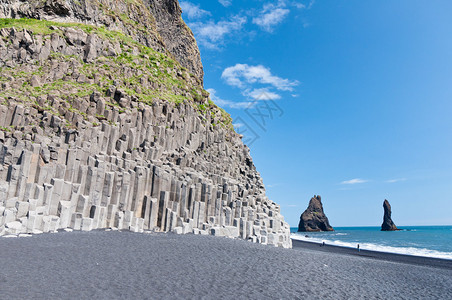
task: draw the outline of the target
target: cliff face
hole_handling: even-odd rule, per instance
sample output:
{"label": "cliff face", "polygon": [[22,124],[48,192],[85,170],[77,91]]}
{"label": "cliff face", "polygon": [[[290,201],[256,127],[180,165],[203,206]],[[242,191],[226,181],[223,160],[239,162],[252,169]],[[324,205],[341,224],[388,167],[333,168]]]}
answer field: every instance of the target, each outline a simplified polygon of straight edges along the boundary
{"label": "cliff face", "polygon": [[298,230],[300,232],[307,232],[328,231],[335,231],[330,225],[328,219],[324,213],[322,204],[320,196],[314,196],[310,201],[307,209],[303,213],[300,217],[300,220]]}
{"label": "cliff face", "polygon": [[[289,226],[280,214],[280,207],[265,196],[265,189],[247,148],[233,129],[229,115],[215,105],[203,89],[199,77],[203,72],[196,59],[184,62],[183,53],[196,48],[193,37],[180,18],[180,9],[176,1],[0,1],[0,10],[5,17],[33,17],[42,19],[0,19],[0,235],[49,232],[61,229],[90,230],[98,228],[126,229],[139,232],[147,230],[238,237],[261,243],[285,247],[291,247]],[[137,30],[142,24],[124,22],[108,14],[99,14],[106,7],[119,10],[132,4],[143,9],[139,12],[157,32]],[[171,16],[166,19],[159,16],[157,10]],[[171,22],[175,26],[166,27],[164,22]],[[121,33],[106,29],[120,28]],[[183,35],[179,43],[176,35]],[[139,18],[131,13],[128,18]],[[67,23],[72,20],[85,23]]]}
{"label": "cliff face", "polygon": [[391,215],[392,215],[391,206],[388,201],[389,200],[385,200],[383,204],[384,211],[384,215],[383,222],[381,227],[381,231],[395,231],[399,230],[396,226],[392,220]]}
{"label": "cliff face", "polygon": [[182,12],[177,0],[130,0],[126,1],[100,0],[33,0],[29,1],[19,0],[0,0],[0,18],[29,18],[59,22],[67,22],[88,24],[98,26],[104,26],[109,30],[119,31],[129,36],[144,45],[171,56],[198,78],[202,84],[203,76],[203,69],[199,50],[191,30],[186,26],[181,17]]}

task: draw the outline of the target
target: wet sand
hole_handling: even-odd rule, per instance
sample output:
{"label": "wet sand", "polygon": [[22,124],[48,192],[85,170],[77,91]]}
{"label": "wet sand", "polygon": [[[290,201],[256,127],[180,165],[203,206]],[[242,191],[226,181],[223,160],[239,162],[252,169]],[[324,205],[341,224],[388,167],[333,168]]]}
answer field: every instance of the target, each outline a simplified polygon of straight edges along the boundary
{"label": "wet sand", "polygon": [[50,234],[46,234],[23,238],[0,238],[0,289],[1,299],[247,299],[452,299],[452,268],[433,264],[400,262],[400,260],[362,255],[339,253],[336,249],[294,242],[294,249],[283,249],[250,243],[245,241],[206,236],[163,234],[136,234],[128,232],[114,232],[94,231]]}
{"label": "wet sand", "polygon": [[306,249],[323,252],[327,252],[345,255],[350,255],[357,256],[365,258],[375,259],[393,262],[409,264],[421,266],[426,266],[438,268],[442,268],[452,270],[452,260],[406,255],[382,252],[367,250],[358,250],[353,248],[343,247],[331,245],[327,245],[323,246],[317,243],[296,240],[292,240],[294,249]]}

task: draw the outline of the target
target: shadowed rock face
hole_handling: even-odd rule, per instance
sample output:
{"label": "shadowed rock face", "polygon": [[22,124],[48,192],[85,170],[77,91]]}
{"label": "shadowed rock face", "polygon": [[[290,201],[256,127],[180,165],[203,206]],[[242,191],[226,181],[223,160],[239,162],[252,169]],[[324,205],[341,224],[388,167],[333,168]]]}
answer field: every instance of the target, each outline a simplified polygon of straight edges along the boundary
{"label": "shadowed rock face", "polygon": [[298,229],[299,232],[308,232],[329,231],[335,231],[330,225],[328,219],[324,213],[322,204],[320,196],[314,196],[310,201],[308,208],[304,212],[301,216]]}
{"label": "shadowed rock face", "polygon": [[387,200],[385,200],[383,204],[384,212],[384,214],[383,223],[381,227],[381,231],[395,231],[399,230],[394,223],[391,218],[392,211],[391,210],[391,206]]}

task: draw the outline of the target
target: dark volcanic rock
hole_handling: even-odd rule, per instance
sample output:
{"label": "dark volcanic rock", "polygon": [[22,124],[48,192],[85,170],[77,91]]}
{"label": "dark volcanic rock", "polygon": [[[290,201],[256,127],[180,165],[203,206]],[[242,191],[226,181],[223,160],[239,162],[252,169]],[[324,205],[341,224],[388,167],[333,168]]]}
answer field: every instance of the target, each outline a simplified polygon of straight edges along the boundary
{"label": "dark volcanic rock", "polygon": [[109,30],[119,31],[131,37],[140,43],[162,53],[169,54],[191,73],[195,75],[202,84],[204,73],[199,49],[192,32],[181,18],[182,10],[177,0],[148,0],[138,1],[86,0],[82,1],[74,0],[0,0],[0,18],[31,18],[41,20],[89,24],[99,26],[104,26]]}
{"label": "dark volcanic rock", "polygon": [[394,223],[391,218],[391,207],[388,201],[386,199],[383,204],[384,210],[384,216],[383,223],[381,227],[381,231],[395,231],[399,230]]}
{"label": "dark volcanic rock", "polygon": [[310,201],[308,208],[304,212],[300,217],[300,220],[298,228],[298,232],[306,232],[327,231],[335,231],[330,225],[328,219],[324,213],[322,204],[320,196],[314,196]]}

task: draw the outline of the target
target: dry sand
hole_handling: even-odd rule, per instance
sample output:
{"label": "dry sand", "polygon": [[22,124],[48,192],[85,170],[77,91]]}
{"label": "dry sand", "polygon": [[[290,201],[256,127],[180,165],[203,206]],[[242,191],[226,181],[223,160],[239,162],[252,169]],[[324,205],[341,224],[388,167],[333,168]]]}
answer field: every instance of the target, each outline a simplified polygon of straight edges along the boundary
{"label": "dry sand", "polygon": [[136,234],[128,232],[114,232],[94,231],[37,235],[25,238],[0,238],[0,299],[7,299],[298,299],[452,299],[452,269],[447,265],[419,265],[414,261],[402,263],[394,259],[352,255],[316,246],[294,243],[295,248],[290,250],[254,244],[245,241],[206,236],[163,234]]}

